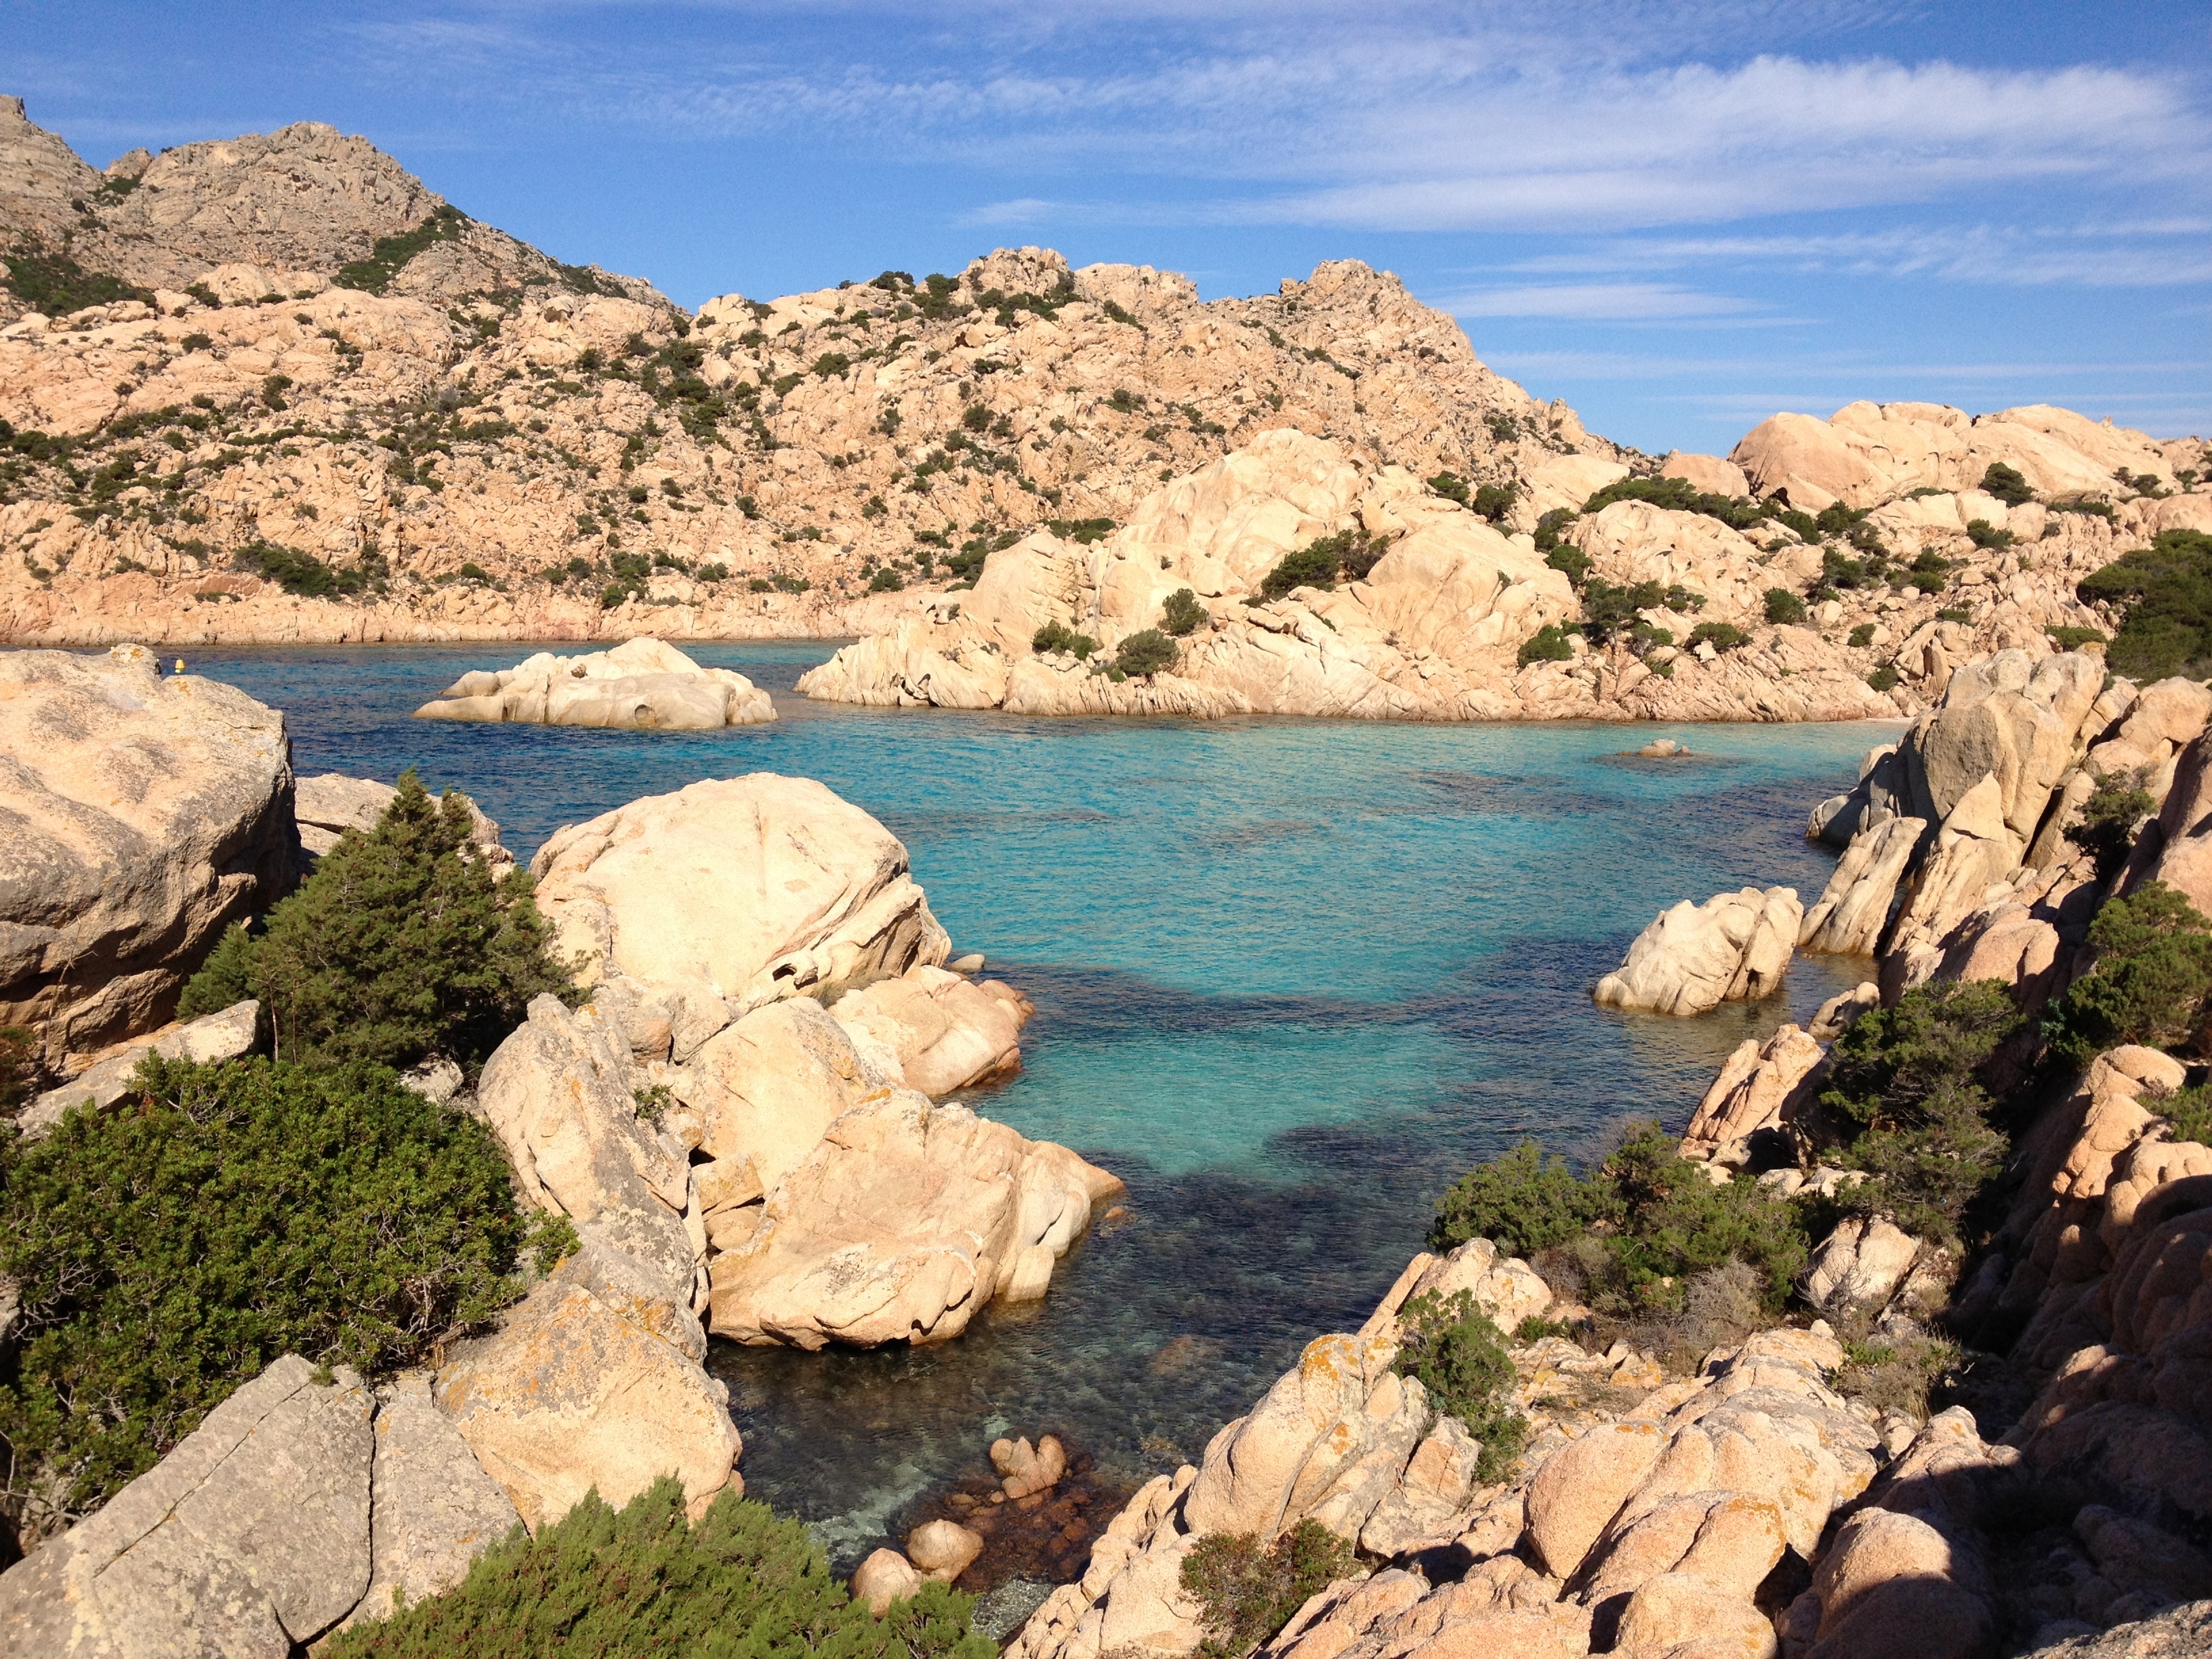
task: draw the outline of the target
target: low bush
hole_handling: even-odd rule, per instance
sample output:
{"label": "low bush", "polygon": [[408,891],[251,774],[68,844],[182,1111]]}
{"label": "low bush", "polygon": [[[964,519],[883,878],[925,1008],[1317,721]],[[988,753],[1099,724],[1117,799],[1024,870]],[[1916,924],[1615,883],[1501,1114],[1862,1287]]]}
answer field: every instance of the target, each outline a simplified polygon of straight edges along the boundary
{"label": "low bush", "polygon": [[258,574],[277,584],[287,593],[300,597],[329,599],[356,596],[367,590],[380,591],[389,580],[381,558],[367,557],[349,567],[330,565],[300,550],[257,540],[233,552],[229,563],[234,569]]}
{"label": "low bush", "polygon": [[109,273],[88,271],[65,252],[35,240],[19,239],[6,255],[3,267],[8,274],[0,283],[27,307],[49,317],[60,317],[88,307],[133,299],[151,304],[153,294]]}
{"label": "low bush", "polygon": [[1679,1315],[1691,1280],[1733,1260],[1754,1274],[1759,1302],[1769,1312],[1779,1310],[1808,1250],[1796,1207],[1772,1201],[1748,1178],[1715,1187],[1702,1167],[1679,1157],[1676,1140],[1654,1122],[1635,1124],[1612,1155],[1579,1178],[1533,1143],[1472,1172],[1444,1195],[1430,1235],[1432,1245],[1445,1249],[1472,1237],[1486,1236],[1513,1253],[1545,1255],[1547,1276],[1573,1279],[1583,1300],[1600,1313],[1619,1317]]}
{"label": "low bush", "polygon": [[1575,654],[1566,632],[1560,624],[1547,623],[1520,647],[1516,660],[1519,667],[1525,668],[1536,662],[1571,660]]}
{"label": "low bush", "polygon": [[1866,683],[1871,689],[1878,692],[1886,693],[1894,689],[1899,682],[1899,674],[1893,664],[1883,664],[1870,671],[1865,678]]}
{"label": "low bush", "polygon": [[1991,462],[1987,466],[1978,487],[1982,493],[1990,495],[2008,507],[2022,505],[2033,499],[2033,490],[2020,471],[2002,462]]}
{"label": "low bush", "polygon": [[343,264],[336,276],[336,285],[382,295],[398,274],[412,259],[438,242],[459,240],[468,220],[459,210],[442,204],[421,223],[410,230],[377,240],[368,258]]}
{"label": "low bush", "polygon": [[1171,594],[1164,604],[1162,628],[1166,634],[1178,638],[1190,635],[1208,621],[1208,614],[1190,588],[1183,588]]}
{"label": "low bush", "polygon": [[1966,1356],[1959,1344],[1907,1323],[1904,1328],[1879,1334],[1843,1335],[1845,1364],[1829,1381],[1835,1392],[1880,1412],[1895,1411],[1921,1423],[1929,1415],[1931,1395],[1961,1369]]}
{"label": "low bush", "polygon": [[135,1074],[128,1109],[70,1112],[49,1135],[26,1146],[0,1131],[0,1273],[21,1286],[20,1358],[14,1382],[0,1387],[0,1433],[58,1522],[92,1509],[151,1465],[234,1389],[287,1352],[374,1372],[416,1362],[446,1333],[483,1321],[518,1291],[512,1270],[526,1236],[501,1150],[483,1126],[401,1088],[389,1070],[362,1064],[323,1072],[257,1059],[207,1066],[149,1057]]}
{"label": "low bush", "polygon": [[1698,624],[1692,631],[1686,642],[1688,648],[1693,650],[1701,644],[1711,643],[1716,651],[1723,652],[1740,648],[1750,643],[1751,635],[1731,623],[1721,622],[1709,622]]}
{"label": "low bush", "polygon": [[2009,531],[1997,527],[1983,520],[1976,519],[1967,523],[1966,532],[1972,544],[1984,550],[2000,551],[2012,545],[2014,538]]}
{"label": "low bush", "polygon": [[1917,556],[1912,565],[1905,574],[1905,583],[1930,595],[1942,592],[1948,584],[1954,562],[1927,549]]}
{"label": "low bush", "polygon": [[1072,653],[1079,660],[1085,660],[1098,648],[1098,641],[1091,636],[1076,632],[1063,623],[1054,621],[1045,624],[1036,630],[1031,641],[1033,650],[1040,653],[1057,652]]}
{"label": "low bush", "polygon": [[1172,669],[1180,659],[1180,647],[1165,634],[1156,629],[1142,630],[1122,640],[1113,665],[1125,676],[1146,678]]}
{"label": "low bush", "polygon": [[1871,644],[1875,624],[1869,623],[1855,626],[1849,635],[1848,643],[1852,648],[1864,648]]}
{"label": "low bush", "polygon": [[274,906],[258,938],[234,925],[185,990],[178,1017],[189,1019],[252,996],[261,999],[279,1058],[322,1065],[361,1060],[403,1067],[436,1052],[472,1070],[521,1019],[529,1000],[543,992],[574,996],[569,974],[550,955],[550,931],[534,905],[531,877],[518,868],[496,879],[471,847],[471,814],[456,793],[433,802],[411,769],[400,775],[398,793],[372,831],[347,831],[297,892]]}
{"label": "low bush", "polygon": [[2083,579],[2076,589],[2084,602],[2105,604],[2120,610],[2123,615],[2106,654],[2112,672],[2146,682],[2178,674],[2200,679],[2212,677],[2212,533],[2173,529],[2157,535],[2148,548],[2134,550]]}
{"label": "low bush", "polygon": [[1590,569],[1591,561],[1579,548],[1571,544],[1556,544],[1547,553],[1546,561],[1547,565],[1565,575],[1572,585],[1578,588],[1582,586]]}
{"label": "low bush", "polygon": [[2091,924],[2088,940],[2099,953],[2092,970],[2074,982],[2057,1005],[2046,1029],[2053,1054],[2078,1066],[2109,1048],[2130,1042],[2166,1048],[2194,1042],[2202,1034],[2208,994],[2212,994],[2212,925],[2184,895],[2162,882],[2151,880],[2124,898],[2107,899]]}
{"label": "low bush", "polygon": [[533,1539],[519,1528],[479,1556],[457,1586],[329,1638],[328,1659],[640,1659],[678,1655],[720,1659],[993,1659],[996,1647],[969,1627],[973,1599],[933,1582],[878,1620],[832,1576],[821,1548],[801,1522],[777,1518],[766,1505],[724,1492],[696,1522],[687,1522],[681,1484],[665,1476],[617,1512],[593,1492]]}
{"label": "low bush", "polygon": [[2045,632],[2061,653],[2076,651],[2088,645],[2105,645],[2109,643],[2109,636],[2102,630],[2094,628],[2059,625],[2046,625]]}
{"label": "low bush", "polygon": [[1355,1559],[1352,1546],[1309,1517],[1280,1534],[1264,1549],[1255,1534],[1212,1534],[1203,1537],[1183,1559],[1180,1571],[1181,1587],[1199,1606],[1206,1638],[1197,1650],[1198,1659],[1237,1659],[1279,1632],[1304,1601],[1333,1581],[1352,1571]]}
{"label": "low bush", "polygon": [[2212,1146],[2212,1085],[2203,1085],[2180,1091],[2161,1100],[2145,1102],[2169,1121],[2174,1139]]}
{"label": "low bush", "polygon": [[2065,838],[2093,855],[2099,883],[2108,883],[2124,866],[2134,843],[2137,828],[2156,806],[2155,798],[2143,787],[2140,770],[2122,775],[2100,776],[2092,793],[2082,803],[2079,820],[2064,830]]}
{"label": "low bush", "polygon": [[1501,485],[1485,484],[1480,487],[1468,504],[1474,514],[1493,523],[1504,518],[1511,508],[1517,496],[1517,487],[1510,483]]}
{"label": "low bush", "polygon": [[903,580],[896,571],[886,566],[875,571],[868,582],[867,592],[880,592],[902,591],[904,586]]}
{"label": "low bush", "polygon": [[1559,538],[1563,529],[1580,515],[1570,508],[1554,508],[1539,516],[1533,538],[1537,550],[1547,553],[1559,545]]}
{"label": "low bush", "polygon": [[1869,1010],[1850,1024],[1832,1045],[1831,1076],[1818,1103],[1844,1145],[1841,1160],[1869,1177],[1844,1195],[1844,1208],[1854,1213],[1888,1215],[1907,1231],[1926,1238],[1954,1240],[1969,1207],[2001,1170],[2009,1140],[1991,1124],[1988,1073],[1992,1061],[2026,1023],[2002,982],[1993,980],[1967,983],[1940,981],[1908,990],[1893,1008]]}
{"label": "low bush", "polygon": [[1764,600],[1764,612],[1766,621],[1771,624],[1802,624],[1807,620],[1808,611],[1802,600],[1794,591],[1776,586],[1766,591]]}
{"label": "low bush", "polygon": [[1468,482],[1448,470],[1425,480],[1426,487],[1435,494],[1464,506],[1469,504],[1470,490]]}
{"label": "low bush", "polygon": [[1477,1480],[1487,1484],[1507,1478],[1527,1442],[1528,1421],[1511,1407],[1510,1396],[1517,1379],[1509,1349],[1496,1324],[1463,1289],[1447,1300],[1433,1291],[1413,1298],[1399,1312],[1402,1344],[1393,1367],[1401,1375],[1419,1380],[1436,1409],[1458,1419],[1481,1446],[1477,1466]]}
{"label": "low bush", "polygon": [[1387,550],[1387,544],[1367,536],[1364,529],[1355,527],[1316,540],[1285,556],[1261,582],[1261,594],[1268,599],[1281,599],[1300,586],[1330,590],[1340,575],[1355,580],[1365,577]]}

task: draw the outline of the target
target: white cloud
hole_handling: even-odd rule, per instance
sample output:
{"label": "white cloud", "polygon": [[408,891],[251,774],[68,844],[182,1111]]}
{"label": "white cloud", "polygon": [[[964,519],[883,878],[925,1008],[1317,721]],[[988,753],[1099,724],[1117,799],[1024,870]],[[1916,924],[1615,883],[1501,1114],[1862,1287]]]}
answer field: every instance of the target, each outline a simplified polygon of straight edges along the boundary
{"label": "white cloud", "polygon": [[1751,301],[1666,284],[1639,283],[1540,285],[1481,290],[1438,300],[1439,307],[1459,318],[1536,318],[1582,320],[1648,320],[1733,316],[1756,309]]}

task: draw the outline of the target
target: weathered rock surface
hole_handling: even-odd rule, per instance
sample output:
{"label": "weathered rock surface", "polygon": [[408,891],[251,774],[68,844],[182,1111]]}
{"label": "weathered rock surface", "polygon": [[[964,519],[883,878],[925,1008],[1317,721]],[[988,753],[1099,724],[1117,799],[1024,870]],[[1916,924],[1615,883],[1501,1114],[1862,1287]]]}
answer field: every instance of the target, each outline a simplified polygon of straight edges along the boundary
{"label": "weathered rock surface", "polygon": [[1752,1138],[1782,1131],[1809,1111],[1825,1082],[1826,1053],[1820,1042],[1796,1024],[1784,1024],[1763,1042],[1749,1038],[1735,1050],[1693,1113],[1680,1148],[1684,1157],[1733,1169],[1747,1168],[1758,1155]]}
{"label": "weathered rock surface", "polygon": [[712,1259],[712,1331],[750,1344],[785,1342],[815,1350],[832,1341],[865,1346],[892,1341],[930,1342],[951,1339],[1013,1278],[1048,1267],[1088,1231],[1093,1206],[1121,1190],[1119,1180],[1051,1143],[1032,1142],[957,1105],[938,1105],[902,1089],[870,1097],[834,1121],[819,1143],[768,1194],[760,1219],[748,1238]]}
{"label": "weathered rock surface", "polygon": [[906,848],[876,820],[815,781],[758,774],[694,784],[673,794],[641,799],[583,824],[557,830],[532,860],[538,905],[556,927],[562,951],[585,953],[582,982],[591,984],[617,970],[649,986],[693,981],[742,1012],[780,998],[942,963],[951,945],[911,876]]}
{"label": "weathered rock surface", "polygon": [[46,651],[0,653],[0,1022],[37,1030],[49,1065],[159,1027],[173,1008],[184,981],[228,922],[264,909],[289,890],[293,862],[289,747],[282,715],[229,687],[193,677],[163,678],[143,647],[122,647],[96,657]]}
{"label": "weathered rock surface", "polygon": [[1779,988],[1794,949],[1803,914],[1794,889],[1746,890],[1716,896],[1701,906],[1686,900],[1662,914],[1633,941],[1620,969],[1600,980],[1594,994],[1600,1006],[1686,1016],[1704,1012],[1727,1000],[1760,1000]]}
{"label": "weathered rock surface", "polygon": [[934,966],[918,964],[897,977],[874,981],[839,998],[830,1012],[860,1044],[895,1059],[899,1081],[931,1097],[1006,1080],[1020,1070],[1019,1032],[1034,1006],[1000,981],[975,981]]}
{"label": "weathered rock surface", "polygon": [[630,1297],[607,1298],[580,1281],[592,1275],[572,1258],[506,1315],[497,1333],[462,1344],[438,1374],[434,1387],[437,1405],[532,1529],[564,1514],[591,1489],[617,1508],[664,1475],[677,1476],[695,1513],[732,1481],[743,1443],[726,1411],[726,1389],[701,1365],[704,1345],[690,1350],[670,1340],[676,1314],[689,1320],[689,1309],[656,1308]]}
{"label": "weathered rock surface", "polygon": [[1871,954],[1887,929],[1899,884],[1925,832],[1926,823],[1917,817],[1891,818],[1855,835],[1819,900],[1803,915],[1798,943],[1800,948],[1839,954]]}
{"label": "weathered rock surface", "polygon": [[542,651],[508,670],[472,672],[416,711],[416,718],[649,729],[710,729],[773,721],[776,717],[769,695],[732,670],[704,668],[660,640],[638,635],[608,651],[564,658]]}
{"label": "weathered rock surface", "polygon": [[148,1054],[206,1064],[236,1058],[250,1051],[256,1039],[260,1004],[251,1000],[182,1024],[173,1023],[147,1038],[124,1043],[104,1054],[70,1082],[41,1094],[16,1116],[17,1127],[28,1138],[48,1132],[74,1107],[106,1108],[122,1097],[131,1076]]}
{"label": "weathered rock surface", "polygon": [[0,1643],[9,1653],[86,1655],[88,1659],[149,1659],[180,1652],[283,1658],[340,1621],[370,1586],[372,1473],[376,1445],[370,1392],[348,1372],[319,1386],[307,1361],[293,1355],[278,1361],[217,1407],[172,1453],[88,1519],[0,1576]]}

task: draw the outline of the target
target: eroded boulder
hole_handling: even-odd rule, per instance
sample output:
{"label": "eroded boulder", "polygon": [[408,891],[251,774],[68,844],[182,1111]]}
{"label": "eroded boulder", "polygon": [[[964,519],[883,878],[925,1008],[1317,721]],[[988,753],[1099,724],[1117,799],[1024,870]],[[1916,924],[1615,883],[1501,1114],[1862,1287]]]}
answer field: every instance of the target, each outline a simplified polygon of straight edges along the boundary
{"label": "eroded boulder", "polygon": [[902,1082],[931,1097],[1006,1080],[1020,1070],[1019,1033],[1034,1006],[1000,981],[975,981],[938,967],[918,963],[896,977],[877,981],[838,998],[832,1014],[860,1042],[896,1060]]}
{"label": "eroded boulder", "polygon": [[1795,890],[1778,888],[1719,894],[1701,906],[1685,901],[1662,914],[1633,941],[1620,969],[1600,980],[1594,994],[1601,1006],[1683,1015],[1702,1013],[1726,1000],[1764,999],[1779,987],[1796,945],[1802,916]]}
{"label": "eroded boulder", "polygon": [[678,649],[658,640],[641,635],[607,651],[567,658],[540,652],[510,670],[471,672],[416,712],[416,717],[471,721],[508,721],[588,726],[700,730],[773,721],[776,717],[769,695],[732,670],[704,668]]}

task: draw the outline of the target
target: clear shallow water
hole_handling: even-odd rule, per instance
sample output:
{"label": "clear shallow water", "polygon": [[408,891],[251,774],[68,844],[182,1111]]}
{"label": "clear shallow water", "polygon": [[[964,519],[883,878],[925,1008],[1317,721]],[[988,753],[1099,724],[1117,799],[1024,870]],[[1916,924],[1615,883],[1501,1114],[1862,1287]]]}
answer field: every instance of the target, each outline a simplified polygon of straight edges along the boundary
{"label": "clear shallow water", "polygon": [[[1041,1308],[982,1317],[960,1342],[929,1351],[812,1356],[718,1347],[712,1364],[732,1384],[750,1491],[817,1523],[842,1563],[857,1559],[952,1477],[977,1469],[995,1435],[1059,1431],[1096,1455],[1105,1479],[1127,1485],[1195,1455],[1318,1332],[1358,1322],[1419,1242],[1436,1195],[1462,1170],[1529,1133],[1570,1150],[1625,1115],[1655,1115],[1678,1127],[1728,1049],[1858,979],[1856,963],[1800,957],[1783,998],[1686,1022],[1596,1010],[1587,992],[1658,908],[1740,884],[1793,884],[1809,902],[1832,861],[1801,837],[1809,805],[1847,784],[1882,726],[1429,726],[1262,720],[1218,723],[1048,720],[938,711],[869,711],[805,702],[788,689],[827,645],[748,643],[686,649],[775,691],[780,722],[721,733],[629,733],[411,721],[407,714],[467,668],[520,660],[525,646],[186,652],[191,665],[288,711],[297,769],[392,778],[404,765],[475,795],[525,860],[556,827],[699,779],[764,769],[818,778],[897,832],[957,951],[980,950],[1038,1003],[1021,1079],[976,1103],[1026,1133],[1069,1144],[1130,1182],[1129,1217],[1080,1247]],[[1661,734],[1687,741],[1696,758],[1651,763],[1619,754]]]}

